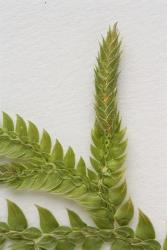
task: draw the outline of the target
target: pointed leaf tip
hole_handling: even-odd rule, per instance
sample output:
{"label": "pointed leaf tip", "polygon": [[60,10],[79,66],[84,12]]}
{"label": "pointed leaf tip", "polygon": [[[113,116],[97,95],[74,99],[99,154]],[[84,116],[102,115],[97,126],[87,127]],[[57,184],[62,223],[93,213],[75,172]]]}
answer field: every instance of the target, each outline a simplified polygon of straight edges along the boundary
{"label": "pointed leaf tip", "polygon": [[134,213],[134,207],[131,199],[130,199],[126,202],[121,206],[120,206],[116,212],[115,216],[115,220],[117,221],[120,226],[124,226],[129,224],[129,223],[133,217]]}
{"label": "pointed leaf tip", "polygon": [[30,141],[31,142],[38,143],[39,141],[39,132],[37,127],[33,122],[29,121],[28,132],[28,137]]}
{"label": "pointed leaf tip", "polygon": [[12,118],[5,112],[1,113],[3,114],[3,129],[7,131],[14,131],[14,124]]}
{"label": "pointed leaf tip", "polygon": [[36,206],[38,210],[40,222],[40,226],[43,232],[45,233],[49,233],[55,230],[59,225],[59,224],[54,216],[48,209],[41,207],[37,205]]}
{"label": "pointed leaf tip", "polygon": [[8,213],[8,224],[9,226],[12,230],[21,231],[27,228],[27,221],[25,216],[21,209],[14,203],[12,201],[8,200],[7,199]]}
{"label": "pointed leaf tip", "polygon": [[153,226],[149,218],[140,210],[139,211],[139,220],[137,225],[135,234],[137,238],[139,238],[143,240],[155,239],[155,231]]}
{"label": "pointed leaf tip", "polygon": [[84,222],[82,220],[74,211],[68,210],[67,210],[70,222],[70,225],[73,227],[77,227],[82,228],[87,226],[88,225]]}
{"label": "pointed leaf tip", "polygon": [[57,139],[52,151],[51,158],[52,161],[62,161],[63,159],[63,148],[59,141],[57,140],[59,139]]}
{"label": "pointed leaf tip", "polygon": [[70,147],[69,147],[65,155],[64,160],[65,165],[67,168],[71,168],[71,169],[75,167],[75,155],[73,149]]}
{"label": "pointed leaf tip", "polygon": [[45,130],[43,130],[43,132],[40,144],[41,150],[47,153],[50,153],[51,147],[51,139],[49,133]]}

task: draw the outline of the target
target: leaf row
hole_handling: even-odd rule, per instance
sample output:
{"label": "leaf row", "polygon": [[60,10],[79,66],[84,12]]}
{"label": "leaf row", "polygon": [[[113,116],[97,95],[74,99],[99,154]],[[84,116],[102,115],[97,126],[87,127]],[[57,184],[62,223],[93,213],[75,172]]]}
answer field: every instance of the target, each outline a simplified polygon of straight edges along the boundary
{"label": "leaf row", "polygon": [[[109,242],[111,245],[111,250],[160,250],[161,248],[160,244],[155,239],[155,233],[152,225],[147,216],[140,211],[139,216],[139,221],[135,233],[131,228],[124,226],[113,229],[100,229],[88,226],[74,211],[68,210],[68,215],[70,223],[70,226],[61,226],[55,217],[48,209],[38,206],[37,207],[39,215],[40,229],[33,227],[29,227],[27,220],[22,210],[14,202],[7,200],[8,212],[8,218],[7,222],[0,222],[0,245],[2,249],[6,241],[11,240],[10,248],[13,250],[62,250],[66,249],[73,250],[78,246],[82,246],[82,250],[100,250],[105,242]],[[166,250],[166,242],[162,250]]]}

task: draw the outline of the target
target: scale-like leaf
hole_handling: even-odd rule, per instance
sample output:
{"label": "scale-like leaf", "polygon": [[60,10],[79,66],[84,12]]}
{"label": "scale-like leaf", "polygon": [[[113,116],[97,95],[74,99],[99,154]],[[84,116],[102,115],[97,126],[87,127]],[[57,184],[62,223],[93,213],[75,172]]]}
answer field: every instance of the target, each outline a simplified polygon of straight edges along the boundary
{"label": "scale-like leaf", "polygon": [[126,182],[123,183],[117,187],[111,188],[110,187],[109,194],[109,199],[112,205],[113,204],[117,206],[121,204],[125,197],[127,188]]}
{"label": "scale-like leaf", "polygon": [[113,241],[111,246],[111,250],[130,250],[134,248],[131,248],[130,243],[128,241],[119,239],[117,239]]}
{"label": "scale-like leaf", "polygon": [[23,237],[29,240],[37,239],[41,237],[42,234],[40,230],[34,227],[32,227],[25,229],[23,232]]}
{"label": "scale-like leaf", "polygon": [[35,247],[33,242],[32,241],[24,240],[18,240],[14,241],[11,245],[11,250],[35,250]]}
{"label": "scale-like leaf", "polygon": [[57,246],[57,241],[53,236],[49,235],[46,235],[41,238],[40,239],[38,242],[38,246],[40,250],[42,249],[49,250],[55,250],[56,244]]}
{"label": "scale-like leaf", "polygon": [[86,239],[83,244],[82,249],[83,250],[91,250],[95,249],[96,250],[100,250],[103,244],[103,241],[102,240],[97,238],[96,236],[96,238],[92,237],[93,238],[89,237],[91,238],[86,238]]}
{"label": "scale-like leaf", "polygon": [[38,206],[37,207],[39,214],[40,222],[40,226],[43,232],[45,233],[49,233],[55,230],[59,225],[59,224],[56,219],[50,211],[45,208]]}
{"label": "scale-like leaf", "polygon": [[25,217],[25,216],[20,208],[14,203],[8,200],[7,202],[8,208],[8,224],[10,228],[10,229],[18,231],[21,231],[27,228],[27,221]]}
{"label": "scale-like leaf", "polygon": [[67,249],[70,250],[74,250],[75,248],[75,244],[73,242],[66,240],[61,240],[60,242],[59,240],[56,246],[56,249],[54,250],[63,250]]}
{"label": "scale-like leaf", "polygon": [[144,240],[155,239],[155,231],[153,226],[149,218],[140,210],[139,211],[139,218],[138,225],[137,225],[135,234],[137,238]]}

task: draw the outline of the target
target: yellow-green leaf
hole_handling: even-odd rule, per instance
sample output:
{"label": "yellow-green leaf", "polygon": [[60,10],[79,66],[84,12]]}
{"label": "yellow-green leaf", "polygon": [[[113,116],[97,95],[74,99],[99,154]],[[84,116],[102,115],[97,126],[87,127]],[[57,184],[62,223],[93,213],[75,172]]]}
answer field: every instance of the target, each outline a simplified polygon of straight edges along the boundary
{"label": "yellow-green leaf", "polygon": [[134,213],[134,209],[133,204],[130,198],[127,202],[126,202],[121,206],[120,206],[116,212],[115,217],[115,219],[119,225],[124,226],[124,225],[128,225],[131,220],[133,217]]}
{"label": "yellow-green leaf", "polygon": [[144,240],[155,239],[155,231],[153,226],[149,218],[140,210],[139,211],[139,219],[136,229],[135,234],[137,238]]}
{"label": "yellow-green leaf", "polygon": [[68,210],[67,209],[70,222],[70,224],[73,228],[74,227],[82,228],[87,226],[86,223],[84,223],[81,219],[74,211]]}
{"label": "yellow-green leaf", "polygon": [[31,143],[32,142],[37,143],[39,140],[39,133],[38,129],[35,124],[30,121],[29,122],[28,133],[28,137]]}
{"label": "yellow-green leaf", "polygon": [[7,199],[8,211],[8,224],[10,228],[11,229],[17,231],[21,231],[27,228],[27,221],[24,214],[20,208],[14,203],[8,200]]}
{"label": "yellow-green leaf", "polygon": [[55,230],[59,225],[59,224],[56,219],[50,211],[45,208],[38,206],[37,207],[38,211],[40,220],[40,226],[43,232],[45,233],[49,233]]}
{"label": "yellow-green leaf", "polygon": [[89,237],[91,238],[86,238],[83,244],[82,249],[83,250],[100,250],[103,244],[103,241],[100,239],[96,237],[97,238],[93,237]]}
{"label": "yellow-green leaf", "polygon": [[52,162],[57,161],[62,161],[63,159],[63,150],[62,146],[58,140],[56,140],[55,146],[53,148],[51,156],[51,161],[54,161]]}
{"label": "yellow-green leaf", "polygon": [[64,159],[64,163],[67,168],[71,168],[71,169],[75,167],[75,155],[73,149],[70,147],[69,147],[65,155]]}
{"label": "yellow-green leaf", "polygon": [[66,250],[64,249],[70,250],[74,250],[75,248],[75,244],[72,242],[68,240],[59,240],[56,246],[55,250]]}
{"label": "yellow-green leaf", "polygon": [[51,140],[50,136],[46,130],[44,130],[43,133],[40,144],[41,149],[43,152],[50,153],[51,147]]}
{"label": "yellow-green leaf", "polygon": [[113,241],[111,246],[111,250],[130,250],[134,248],[131,248],[131,247],[129,242],[125,240],[118,239]]}
{"label": "yellow-green leaf", "polygon": [[17,115],[16,126],[16,133],[20,136],[27,136],[27,127],[25,122],[21,116]]}
{"label": "yellow-green leaf", "polygon": [[7,113],[3,112],[3,129],[7,131],[13,131],[14,129],[14,124],[12,119]]}
{"label": "yellow-green leaf", "polygon": [[109,194],[109,200],[111,203],[112,204],[116,205],[116,206],[121,204],[124,199],[126,194],[127,188],[126,182],[123,183],[117,187],[111,188],[110,187]]}

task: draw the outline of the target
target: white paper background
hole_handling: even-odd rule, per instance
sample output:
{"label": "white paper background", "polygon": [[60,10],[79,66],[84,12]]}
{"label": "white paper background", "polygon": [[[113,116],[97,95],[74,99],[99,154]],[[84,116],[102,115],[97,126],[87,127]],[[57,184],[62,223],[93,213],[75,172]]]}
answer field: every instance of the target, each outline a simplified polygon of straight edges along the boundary
{"label": "white paper background", "polygon": [[[118,21],[123,43],[123,52],[121,68],[122,73],[119,82],[119,102],[124,125],[128,127],[128,137],[129,141],[127,165],[127,174],[129,190],[136,207],[139,207],[150,216],[156,228],[158,239],[162,240],[166,232],[167,210],[167,13],[167,1],[107,0],[86,0],[82,1],[76,0],[45,0],[0,0],[0,110],[6,111],[14,117],[17,112],[28,120],[32,120],[41,128],[46,128],[54,138],[58,137],[65,147],[71,144],[78,156],[83,155],[88,163],[90,136],[90,132],[93,122],[93,68],[98,47],[98,41],[107,29],[108,25]],[[87,222],[91,223],[88,215],[81,209],[71,202],[45,194],[26,192],[16,192],[1,185],[0,190],[0,214],[1,220],[6,218],[6,209],[5,198],[10,199],[18,203],[24,210],[29,220],[31,225],[38,225],[37,214],[34,203],[49,208],[59,219],[60,223],[69,223],[65,212],[67,207],[81,213]]]}

